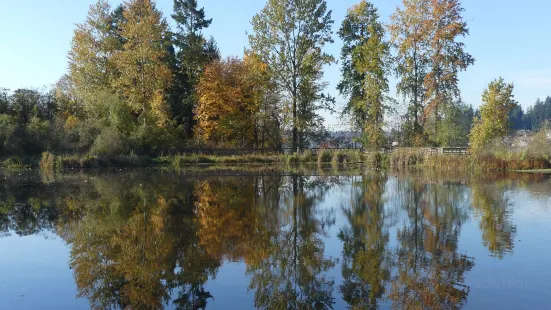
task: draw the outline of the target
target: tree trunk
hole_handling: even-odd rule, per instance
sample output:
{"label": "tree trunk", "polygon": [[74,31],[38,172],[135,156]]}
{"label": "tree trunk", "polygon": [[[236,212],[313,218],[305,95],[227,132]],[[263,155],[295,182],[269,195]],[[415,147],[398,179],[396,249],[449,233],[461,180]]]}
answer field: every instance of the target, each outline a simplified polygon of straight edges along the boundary
{"label": "tree trunk", "polygon": [[298,123],[297,114],[297,97],[296,90],[293,96],[293,108],[292,106],[293,112],[293,119],[292,140],[292,152],[295,153],[298,151],[298,134],[297,121]]}

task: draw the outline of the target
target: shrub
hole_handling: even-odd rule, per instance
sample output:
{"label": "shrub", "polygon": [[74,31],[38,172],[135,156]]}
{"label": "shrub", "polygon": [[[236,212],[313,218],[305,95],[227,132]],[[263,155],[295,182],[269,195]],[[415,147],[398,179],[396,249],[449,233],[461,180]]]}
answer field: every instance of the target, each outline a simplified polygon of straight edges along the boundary
{"label": "shrub", "polygon": [[534,135],[531,140],[530,140],[526,150],[525,155],[527,158],[536,159],[541,159],[549,161],[551,160],[551,140],[548,136],[547,130],[544,128]]}
{"label": "shrub", "polygon": [[301,162],[301,157],[298,153],[294,153],[292,154],[286,154],[285,157],[285,162],[288,164],[297,164]]}
{"label": "shrub", "polygon": [[347,157],[346,159],[347,163],[359,163],[363,161],[363,156],[364,158],[362,151],[358,150],[347,151]]}
{"label": "shrub", "polygon": [[12,169],[20,169],[25,167],[25,166],[23,162],[20,158],[16,156],[12,156],[5,160],[2,163],[4,167]]}
{"label": "shrub", "polygon": [[332,160],[333,165],[340,165],[344,164],[347,158],[348,157],[346,153],[342,151],[337,151],[333,153]]}
{"label": "shrub", "polygon": [[366,157],[366,163],[370,168],[379,169],[383,168],[384,165],[383,160],[383,155],[379,152],[369,152]]}
{"label": "shrub", "polygon": [[318,151],[318,164],[327,163],[331,162],[332,158],[332,155],[330,150],[326,149],[322,149]]}
{"label": "shrub", "polygon": [[129,150],[129,143],[127,138],[122,135],[114,128],[110,127],[105,127],[101,132],[96,138],[91,148],[91,154],[96,155],[100,155],[112,157],[124,154],[128,154]]}
{"label": "shrub", "polygon": [[43,152],[39,164],[40,169],[45,170],[52,170],[55,166],[55,156],[51,153],[47,152]]}
{"label": "shrub", "polygon": [[304,163],[306,163],[315,162],[316,158],[314,154],[313,154],[311,150],[305,150],[300,157],[300,161]]}

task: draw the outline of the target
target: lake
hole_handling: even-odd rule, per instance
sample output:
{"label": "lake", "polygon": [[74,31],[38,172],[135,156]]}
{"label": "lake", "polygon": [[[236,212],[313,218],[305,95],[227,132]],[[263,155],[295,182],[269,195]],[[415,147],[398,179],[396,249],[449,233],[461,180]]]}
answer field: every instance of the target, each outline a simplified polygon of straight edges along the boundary
{"label": "lake", "polygon": [[372,308],[485,309],[489,308],[532,309],[548,308],[551,297],[551,183],[549,175],[530,174],[470,176],[450,173],[346,171],[309,169],[293,171],[184,170],[175,172],[156,168],[142,169],[115,169],[83,172],[55,173],[0,171],[0,309],[368,309]]}

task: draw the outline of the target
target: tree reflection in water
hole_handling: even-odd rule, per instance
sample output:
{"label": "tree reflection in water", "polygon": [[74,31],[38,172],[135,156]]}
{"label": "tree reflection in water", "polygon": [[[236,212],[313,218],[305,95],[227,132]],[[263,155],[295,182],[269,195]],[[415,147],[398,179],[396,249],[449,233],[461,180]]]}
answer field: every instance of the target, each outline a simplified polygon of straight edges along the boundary
{"label": "tree reflection in water", "polygon": [[[205,309],[215,297],[207,288],[208,282],[214,279],[225,261],[245,263],[250,290],[254,291],[254,305],[261,309],[333,309],[337,292],[351,309],[374,309],[379,307],[453,309],[464,306],[470,291],[464,276],[474,267],[474,259],[458,252],[458,241],[462,226],[469,218],[469,210],[473,211],[481,229],[483,242],[491,254],[499,258],[513,251],[516,228],[512,219],[512,205],[508,199],[506,183],[462,182],[445,182],[411,176],[404,178],[371,172],[357,177],[318,177],[272,175],[187,178],[168,173],[145,173],[138,171],[113,175],[74,174],[17,180],[7,182],[0,193],[0,237],[55,233],[67,242],[71,250],[70,262],[80,297],[87,298],[94,309],[159,309],[171,306],[181,309]],[[342,206],[344,225],[335,228],[336,213],[321,204],[333,188],[347,189]],[[336,280],[328,275],[337,265],[338,260],[327,256],[325,249],[327,239],[336,236],[342,245],[341,280],[335,291]]]}
{"label": "tree reflection in water", "polygon": [[343,212],[348,222],[347,226],[340,231],[339,238],[343,243],[343,256],[342,269],[343,283],[340,288],[344,300],[354,309],[374,309],[378,307],[379,301],[386,291],[392,266],[391,257],[388,247],[389,237],[388,226],[385,222],[384,200],[383,195],[387,177],[383,174],[372,174],[368,176],[362,176],[358,182],[354,182],[351,190],[349,203],[343,207]]}
{"label": "tree reflection in water", "polygon": [[401,206],[406,211],[407,219],[402,228],[398,228],[397,235],[398,243],[395,252],[396,271],[392,281],[389,297],[393,302],[393,308],[453,309],[460,308],[466,301],[470,289],[465,283],[465,273],[474,267],[474,260],[457,252],[458,239],[462,224],[467,220],[465,197],[466,186],[454,184],[428,183],[414,178],[399,183],[399,192],[402,196]]}

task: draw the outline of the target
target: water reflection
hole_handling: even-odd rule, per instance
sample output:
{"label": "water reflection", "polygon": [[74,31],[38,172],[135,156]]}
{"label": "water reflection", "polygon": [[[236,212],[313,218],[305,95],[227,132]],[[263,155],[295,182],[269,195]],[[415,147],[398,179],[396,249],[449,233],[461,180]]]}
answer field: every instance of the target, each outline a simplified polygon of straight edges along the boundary
{"label": "water reflection", "polygon": [[[513,184],[509,181],[500,182],[468,179],[447,179],[418,176],[398,176],[372,172],[353,177],[281,175],[270,175],[189,177],[170,173],[134,171],[114,174],[80,174],[40,177],[33,174],[10,178],[0,193],[0,237],[19,236],[52,232],[64,239],[70,248],[70,264],[80,297],[87,298],[93,309],[160,309],[166,307],[181,309],[205,309],[218,296],[207,288],[210,281],[214,281],[225,262],[243,263],[248,284],[239,298],[246,298],[247,289],[254,292],[254,307],[261,309],[333,309],[339,299],[353,309],[406,308],[456,309],[465,305],[471,290],[465,279],[476,264],[476,259],[458,247],[463,224],[475,219],[480,227],[483,242],[490,254],[500,259],[513,252],[516,229],[508,190]],[[340,242],[342,257],[332,257],[326,253],[327,242]],[[548,180],[528,180],[523,183],[517,180],[514,186],[531,186]],[[335,199],[335,188],[344,193],[344,199]],[[341,271],[338,279],[330,273],[335,269]]]}
{"label": "water reflection", "polygon": [[379,301],[386,291],[391,275],[391,269],[393,265],[391,254],[388,247],[389,239],[389,226],[386,220],[383,195],[387,177],[383,174],[375,174],[362,177],[358,180],[354,180],[349,203],[343,207],[343,212],[348,222],[346,227],[340,231],[339,238],[343,243],[343,255],[342,272],[343,282],[340,288],[344,300],[354,309],[370,309],[377,308]]}
{"label": "water reflection", "polygon": [[452,309],[459,308],[465,303],[470,289],[465,283],[465,273],[473,267],[474,263],[473,259],[458,253],[457,248],[461,227],[467,218],[467,209],[464,200],[466,187],[461,185],[451,184],[427,183],[414,179],[399,183],[404,198],[400,206],[407,212],[407,219],[403,227],[398,228],[397,234],[398,244],[395,250],[396,274],[392,280],[392,290],[390,294],[390,298],[396,308],[413,308]]}

